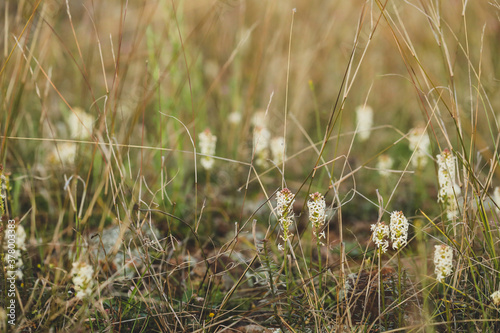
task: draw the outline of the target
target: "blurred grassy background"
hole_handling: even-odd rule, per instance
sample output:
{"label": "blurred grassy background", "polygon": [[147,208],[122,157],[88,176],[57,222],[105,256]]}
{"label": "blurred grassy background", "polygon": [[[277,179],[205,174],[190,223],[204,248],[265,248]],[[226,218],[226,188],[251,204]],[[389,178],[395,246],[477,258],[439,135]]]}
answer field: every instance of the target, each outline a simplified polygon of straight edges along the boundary
{"label": "blurred grassy background", "polygon": [[[149,183],[157,183],[162,169],[171,182],[173,201],[186,197],[192,189],[193,165],[192,155],[176,150],[192,151],[192,145],[182,121],[196,143],[198,133],[208,127],[218,136],[217,155],[244,163],[250,163],[252,134],[250,120],[255,112],[269,107],[267,119],[274,136],[282,135],[284,126],[285,95],[288,83],[287,156],[294,156],[288,161],[285,176],[288,182],[301,182],[310,171],[317,154],[310,146],[323,140],[327,122],[334,110],[341,116],[336,124],[343,136],[328,143],[323,157],[328,161],[340,155],[348,156],[353,169],[368,162],[367,166],[375,168],[373,157],[417,125],[425,125],[436,106],[443,108],[442,112],[464,110],[463,122],[469,122],[477,102],[473,72],[480,65],[480,90],[496,92],[498,18],[495,7],[487,3],[469,5],[463,17],[460,3],[387,3],[387,16],[382,18],[376,2],[350,1],[325,3],[312,1],[262,2],[230,1],[164,2],[118,2],[52,1],[7,1],[1,6],[6,18],[3,26],[2,117],[4,133],[2,159],[12,170],[25,170],[29,167],[52,177],[43,179],[45,189],[59,175],[61,164],[47,165],[46,156],[55,145],[50,139],[69,139],[66,120],[73,108],[80,107],[94,117],[92,142],[79,144],[79,160],[71,170],[90,181],[87,193],[92,193],[112,160],[95,142],[142,145],[150,148],[117,147],[121,167],[129,172],[128,179],[136,179],[138,166]],[[366,102],[375,110],[375,128],[369,143],[351,141],[355,129],[354,108]],[[245,167],[235,162],[219,161],[216,177],[231,178],[230,187],[234,189],[245,183]],[[357,190],[372,194],[381,186],[369,181],[377,176],[374,170],[361,170],[358,174]],[[404,168],[410,154],[403,140],[387,152],[395,158],[398,170]],[[271,191],[281,182],[279,173],[271,170],[265,182]],[[497,94],[490,94],[483,108],[493,111],[498,103]],[[242,123],[228,124],[228,114],[241,111]],[[433,141],[444,143],[443,130],[435,130],[431,122]],[[478,133],[486,132],[488,121],[474,124]],[[480,149],[487,148],[491,139],[486,136],[479,141]],[[453,119],[447,116],[442,121],[453,128]],[[318,188],[323,190],[327,184],[322,177]],[[292,11],[296,11],[290,40]],[[342,169],[337,169],[333,176],[340,178]],[[344,104],[335,104],[339,95]],[[233,177],[234,169],[242,171]],[[410,176],[401,180],[411,182]]]}

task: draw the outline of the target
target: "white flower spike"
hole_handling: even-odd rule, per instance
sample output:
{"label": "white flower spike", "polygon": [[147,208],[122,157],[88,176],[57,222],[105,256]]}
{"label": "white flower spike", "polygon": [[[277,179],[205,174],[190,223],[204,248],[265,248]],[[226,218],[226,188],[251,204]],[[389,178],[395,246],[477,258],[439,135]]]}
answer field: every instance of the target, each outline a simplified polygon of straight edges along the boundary
{"label": "white flower spike", "polygon": [[71,272],[73,284],[75,285],[75,291],[77,292],[76,297],[80,299],[87,298],[85,297],[91,296],[92,292],[92,287],[94,282],[93,279],[94,270],[91,266],[84,262],[78,262],[74,263]]}
{"label": "white flower spike", "polygon": [[211,155],[215,155],[217,137],[211,133],[210,129],[208,128],[199,135],[200,143],[200,150],[201,154],[206,155],[201,158],[201,165],[207,170],[212,169],[215,161]]}
{"label": "white flower spike", "polygon": [[294,235],[290,233],[289,228],[293,222],[293,204],[295,200],[294,195],[288,188],[284,188],[276,194],[277,204],[276,210],[277,212],[278,220],[281,226],[283,233],[281,237],[285,243]]}
{"label": "white flower spike", "polygon": [[281,164],[286,158],[285,151],[285,141],[283,137],[274,137],[270,142],[270,147],[273,159],[273,162],[277,165]]}
{"label": "white flower spike", "polygon": [[386,177],[390,175],[390,171],[388,170],[392,169],[394,161],[393,160],[390,156],[386,154],[383,154],[379,156],[377,164],[378,173],[383,177]]}
{"label": "white flower spike", "polygon": [[453,250],[450,246],[444,245],[436,245],[435,248],[434,259],[436,279],[440,282],[443,282],[446,277],[452,273]]}
{"label": "white flower spike", "polygon": [[373,109],[369,106],[365,105],[361,105],[356,108],[356,112],[357,128],[359,140],[365,141],[369,138],[371,130],[373,123]]}
{"label": "white flower spike", "polygon": [[491,294],[490,298],[491,296],[494,305],[496,306],[500,306],[500,290],[496,291],[492,294]]}
{"label": "white flower spike", "polygon": [[326,204],[323,194],[322,196],[319,192],[315,192],[317,193],[310,194],[310,198],[307,204],[309,211],[309,219],[313,227],[313,234],[319,238],[325,238],[325,233],[320,231],[322,230],[325,223],[326,217],[325,208],[326,210]]}
{"label": "white flower spike", "polygon": [[265,167],[268,165],[269,153],[269,149],[271,134],[267,128],[263,127],[255,127],[253,133],[253,140],[255,155],[255,164],[260,167]]}
{"label": "white flower spike", "polygon": [[389,243],[387,239],[390,235],[390,231],[388,226],[383,222],[379,222],[371,225],[371,229],[373,232],[372,239],[379,249],[381,249],[382,253],[386,252],[389,245]]}
{"label": "white flower spike", "polygon": [[390,231],[391,235],[392,247],[395,250],[401,249],[403,247],[407,244],[408,232],[409,225],[408,221],[404,215],[401,211],[395,211],[391,213],[390,224]]}
{"label": "white flower spike", "polygon": [[408,135],[409,145],[410,150],[415,152],[411,161],[414,168],[423,168],[427,163],[428,159],[428,155],[430,151],[430,141],[429,137],[425,131],[425,128],[421,127],[417,127],[412,129]]}
{"label": "white flower spike", "polygon": [[442,202],[446,210],[448,219],[452,219],[458,217],[459,212],[458,209],[456,195],[460,193],[460,187],[455,183],[456,173],[456,158],[447,148],[441,154],[437,155],[438,168],[438,177],[439,187],[438,202]]}

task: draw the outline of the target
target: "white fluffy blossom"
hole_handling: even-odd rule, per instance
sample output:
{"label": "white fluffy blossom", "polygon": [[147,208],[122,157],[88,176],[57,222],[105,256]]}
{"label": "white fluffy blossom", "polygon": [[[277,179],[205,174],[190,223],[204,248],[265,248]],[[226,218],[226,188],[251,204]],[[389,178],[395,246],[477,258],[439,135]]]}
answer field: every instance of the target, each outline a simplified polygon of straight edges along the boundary
{"label": "white fluffy blossom", "polygon": [[317,193],[310,194],[310,198],[307,204],[309,211],[309,219],[313,226],[313,233],[318,239],[325,238],[325,232],[320,232],[318,236],[318,231],[321,231],[325,223],[326,217],[325,208],[326,210],[326,204],[323,194],[322,196],[319,192],[315,192]]}
{"label": "white fluffy blossom", "polygon": [[252,118],[252,125],[255,127],[266,128],[267,126],[267,122],[266,111],[262,110],[260,110],[255,113]]}
{"label": "white fluffy blossom", "polygon": [[443,282],[445,277],[449,276],[452,272],[453,249],[446,245],[435,245],[434,261],[436,278],[439,282]]}
{"label": "white fluffy blossom", "polygon": [[24,227],[20,224],[18,224],[16,230],[16,247],[21,250],[26,251],[26,235],[27,237]]}
{"label": "white fluffy blossom", "polygon": [[430,151],[430,141],[429,137],[425,131],[425,128],[422,127],[412,128],[408,136],[410,150],[414,151],[413,157],[411,161],[414,168],[423,168],[427,163],[428,159],[428,155]]}
{"label": "white fluffy blossom", "polygon": [[447,148],[441,154],[437,155],[438,168],[438,180],[440,188],[439,187],[438,202],[442,203],[446,210],[448,219],[452,219],[458,217],[458,209],[456,195],[460,194],[460,187],[455,183],[456,173],[456,158]]}
{"label": "white fluffy blossom", "polygon": [[22,254],[20,250],[16,249],[12,252],[14,253],[9,253],[4,257],[7,270],[10,276],[15,276],[17,280],[22,280],[24,275],[22,269],[24,264],[22,258]]}
{"label": "white fluffy blossom", "polygon": [[15,247],[10,247],[6,241],[4,245],[4,250],[5,254],[4,259],[6,266],[7,270],[11,275],[15,276],[17,280],[23,280],[23,273],[22,269],[24,265],[22,258],[22,254],[21,250],[26,251],[26,235],[25,228],[20,224],[16,226],[15,237]]}
{"label": "white fluffy blossom", "polygon": [[264,167],[268,166],[269,152],[269,146],[271,134],[267,128],[263,127],[255,127],[253,133],[253,140],[255,155],[254,159],[257,166]]}
{"label": "white fluffy blossom", "polygon": [[64,165],[72,165],[75,160],[77,149],[77,144],[70,142],[64,142],[62,143],[57,143],[47,157],[47,163],[54,165],[58,165],[60,162]]}
{"label": "white fluffy blossom", "polygon": [[409,224],[407,219],[401,211],[395,211],[391,213],[390,222],[390,229],[392,245],[392,248],[396,250],[402,248],[407,244],[408,232]]}
{"label": "white fluffy blossom", "polygon": [[271,140],[270,145],[273,161],[276,165],[278,165],[284,161],[286,157],[285,156],[285,141],[283,137],[276,137]]}
{"label": "white fluffy blossom", "polygon": [[294,195],[288,188],[284,188],[276,194],[277,205],[276,210],[279,222],[281,226],[283,233],[281,237],[285,243],[294,235],[290,233],[289,228],[293,222],[293,204],[295,200]]}
{"label": "white fluffy blossom", "polygon": [[232,111],[228,116],[228,120],[230,124],[237,125],[241,123],[242,117],[241,113],[237,111]]}
{"label": "white fluffy blossom", "polygon": [[369,138],[371,129],[373,124],[373,109],[369,106],[365,105],[361,105],[356,108],[356,114],[357,128],[358,136],[361,141],[365,141]]}
{"label": "white fluffy blossom", "polygon": [[207,170],[211,170],[213,166],[215,162],[212,156],[215,154],[216,145],[217,137],[211,133],[211,132],[208,128],[199,134],[200,153],[208,156],[202,156],[200,162],[203,167]]}
{"label": "white fluffy blossom", "polygon": [[267,118],[266,111],[260,110],[254,114],[252,118],[253,132],[253,141],[254,157],[255,165],[262,167],[266,167],[268,166],[270,142],[271,140],[271,134],[267,127]]}
{"label": "white fluffy blossom", "polygon": [[389,243],[387,239],[390,235],[390,231],[388,226],[382,221],[371,225],[371,231],[373,231],[372,238],[373,241],[382,252],[382,254],[386,252],[389,245]]}
{"label": "white fluffy blossom", "polygon": [[383,154],[379,156],[377,164],[378,173],[382,176],[385,177],[389,175],[391,175],[390,174],[389,170],[392,168],[394,160],[387,154]]}
{"label": "white fluffy blossom", "polygon": [[94,283],[93,278],[94,271],[92,267],[88,264],[84,262],[77,262],[73,263],[73,267],[71,272],[73,284],[75,285],[76,297],[82,299],[91,295],[92,293],[92,288]]}
{"label": "white fluffy blossom", "polygon": [[492,294],[491,294],[490,298],[491,296],[494,305],[496,306],[500,306],[500,290],[496,291]]}
{"label": "white fluffy blossom", "polygon": [[69,128],[69,133],[71,138],[74,139],[84,140],[89,138],[92,132],[93,125],[94,121],[94,117],[86,112],[80,108],[74,108],[70,113],[69,118],[68,116],[67,121]]}
{"label": "white fluffy blossom", "polygon": [[[493,195],[493,199],[497,206],[498,205],[500,208],[500,187],[496,186],[498,187],[495,187]],[[495,205],[495,209],[498,213],[499,210]]]}

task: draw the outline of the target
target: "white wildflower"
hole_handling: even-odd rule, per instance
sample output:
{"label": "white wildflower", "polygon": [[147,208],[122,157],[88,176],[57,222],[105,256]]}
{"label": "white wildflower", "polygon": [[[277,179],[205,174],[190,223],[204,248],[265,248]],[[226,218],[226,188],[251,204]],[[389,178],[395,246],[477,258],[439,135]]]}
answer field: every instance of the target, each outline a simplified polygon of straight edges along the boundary
{"label": "white wildflower", "polygon": [[233,111],[235,112],[231,112],[228,116],[228,120],[230,124],[237,125],[241,123],[242,117],[241,113],[237,111]]}
{"label": "white wildflower", "polygon": [[295,200],[294,195],[287,187],[277,193],[276,197],[277,201],[277,205],[276,209],[279,222],[283,231],[283,235],[281,237],[285,243],[294,235],[290,233],[289,228],[293,222],[293,204]]}
{"label": "white wildflower", "polygon": [[443,282],[445,277],[449,276],[452,272],[453,249],[446,245],[435,245],[434,261],[436,278],[439,282]]}
{"label": "white wildflower", "polygon": [[458,217],[458,209],[456,195],[460,193],[460,187],[455,183],[456,173],[456,157],[447,149],[445,149],[442,154],[437,155],[438,167],[439,165],[438,174],[438,181],[440,187],[438,197],[438,202],[442,202],[446,210],[448,219],[452,219]]}
{"label": "white wildflower", "polygon": [[71,272],[73,284],[75,285],[75,291],[77,292],[76,297],[82,299],[91,295],[92,293],[92,288],[94,283],[93,278],[94,271],[91,266],[84,262],[76,262],[78,263],[73,263],[73,267]]}
{"label": "white wildflower", "polygon": [[289,232],[290,227],[293,223],[293,216],[282,216],[279,220],[279,222],[282,228],[283,232],[284,233],[280,236],[285,243],[292,237],[293,237],[293,234]]}
{"label": "white wildflower", "polygon": [[255,127],[253,133],[253,140],[255,155],[255,165],[262,167],[266,167],[268,163],[269,155],[269,148],[268,150],[271,134],[267,128],[263,127]]}
{"label": "white wildflower", "polygon": [[88,139],[91,135],[93,127],[94,120],[93,116],[87,113],[81,108],[73,108],[67,120],[69,128],[70,137],[73,139],[77,139],[82,140]]}
{"label": "white wildflower", "polygon": [[26,243],[25,245],[26,239],[26,235],[27,237],[25,230],[23,226],[19,224],[16,229],[16,246],[18,249],[26,251]]}
{"label": "white wildflower", "polygon": [[[16,270],[12,271],[13,274],[11,274],[17,278],[15,279],[19,281],[23,280],[24,275],[22,269],[22,263],[23,265],[22,259],[19,259],[16,265]],[[20,252],[18,250],[15,252],[19,253],[19,257],[20,256]]]}
{"label": "white wildflower", "polygon": [[[4,248],[4,252],[5,254],[4,259],[6,266],[7,270],[11,276],[15,276],[17,280],[23,280],[23,272],[22,270],[24,265],[21,250],[26,251],[26,233],[22,225],[17,225],[15,228],[15,239],[14,237],[15,244],[5,241]],[[8,234],[6,239],[9,239],[9,235],[13,237],[13,234]],[[8,230],[13,230],[9,228]]]}
{"label": "white wildflower", "polygon": [[356,112],[357,128],[358,136],[361,141],[365,141],[369,138],[371,129],[373,124],[373,109],[369,106],[365,105],[361,105],[356,108]]}
{"label": "white wildflower", "polygon": [[255,127],[266,128],[267,126],[267,122],[266,111],[262,110],[260,110],[255,113],[252,118],[252,125]]}
{"label": "white wildflower", "polygon": [[289,213],[292,213],[293,210],[294,196],[293,194],[287,187],[276,193],[277,206],[276,208],[278,216],[283,216]]}
{"label": "white wildflower", "polygon": [[216,145],[217,137],[211,133],[211,131],[207,128],[206,130],[199,134],[200,149],[200,153],[208,156],[202,156],[200,162],[203,167],[207,170],[211,170],[213,166],[215,162],[212,156],[215,154]]}
{"label": "white wildflower", "polygon": [[286,157],[285,152],[285,141],[283,137],[276,137],[271,140],[270,145],[273,161],[276,165],[278,165],[284,161]]}
{"label": "white wildflower", "polygon": [[70,142],[62,142],[64,143],[59,143],[55,145],[51,152],[47,155],[47,161],[49,164],[56,165],[60,163],[64,165],[72,165],[75,160],[77,149],[77,144]]}
{"label": "white wildflower", "polygon": [[383,154],[379,156],[377,164],[378,173],[382,176],[385,177],[389,175],[391,175],[390,174],[389,170],[392,168],[394,160],[387,154]]}
{"label": "white wildflower", "polygon": [[402,248],[407,244],[408,232],[409,224],[407,219],[401,211],[395,211],[391,213],[390,224],[390,229],[392,244],[392,248],[396,250]]}
{"label": "white wildflower", "polygon": [[496,306],[500,306],[500,290],[496,291],[492,294],[491,294],[490,298],[491,296],[494,305]]}
{"label": "white wildflower", "polygon": [[15,276],[17,280],[23,280],[23,273],[22,269],[24,264],[23,263],[21,250],[17,249],[13,250],[6,247],[3,247],[6,253],[4,257],[5,265],[9,277]]}
{"label": "white wildflower", "polygon": [[427,163],[428,159],[428,155],[430,152],[430,141],[429,137],[425,131],[425,128],[422,127],[412,128],[408,136],[410,150],[415,152],[411,161],[414,168],[423,168]]}
{"label": "white wildflower", "polygon": [[371,225],[371,231],[373,231],[372,238],[373,241],[382,252],[382,254],[386,252],[389,245],[389,243],[387,239],[390,235],[390,231],[388,226],[383,222],[379,222]]}
{"label": "white wildflower", "polygon": [[313,232],[315,236],[319,239],[326,236],[323,230],[318,236],[318,232],[322,230],[325,223],[326,217],[325,208],[326,210],[326,204],[323,194],[322,196],[319,192],[315,192],[317,193],[310,194],[310,198],[307,204],[309,211],[309,219],[313,226]]}
{"label": "white wildflower", "polygon": [[[498,187],[495,187],[493,195],[493,199],[496,204],[496,205],[500,207],[500,187],[496,186]],[[500,209],[495,206],[495,210],[498,212],[499,210]]]}

